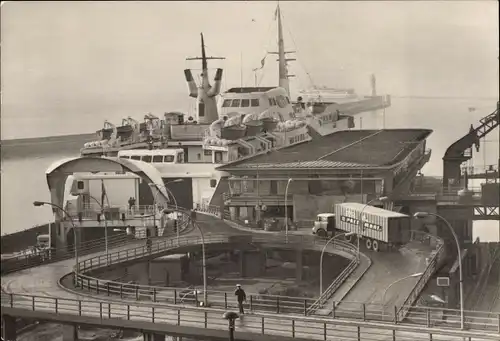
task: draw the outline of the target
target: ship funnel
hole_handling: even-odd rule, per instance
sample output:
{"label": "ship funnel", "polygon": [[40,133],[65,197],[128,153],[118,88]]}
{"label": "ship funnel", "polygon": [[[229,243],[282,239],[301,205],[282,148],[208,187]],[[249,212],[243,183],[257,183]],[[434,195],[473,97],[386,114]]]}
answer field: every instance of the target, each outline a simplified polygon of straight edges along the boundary
{"label": "ship funnel", "polygon": [[373,96],[377,96],[376,85],[376,79],[375,74],[372,74],[371,77],[371,95]]}
{"label": "ship funnel", "polygon": [[218,68],[214,79],[214,83],[212,87],[210,89],[207,94],[209,97],[213,97],[219,94],[220,93],[222,80],[223,70],[219,68]]}
{"label": "ship funnel", "polygon": [[198,90],[196,82],[195,82],[190,69],[185,69],[184,72],[186,80],[188,85],[189,95],[191,97],[197,98],[198,96]]}

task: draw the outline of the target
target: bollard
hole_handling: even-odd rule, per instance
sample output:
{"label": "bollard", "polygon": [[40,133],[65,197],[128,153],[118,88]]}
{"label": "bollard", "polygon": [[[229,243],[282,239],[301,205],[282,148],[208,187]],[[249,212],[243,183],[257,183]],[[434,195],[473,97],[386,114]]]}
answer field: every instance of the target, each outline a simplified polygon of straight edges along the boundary
{"label": "bollard", "polygon": [[228,305],[227,298],[227,294],[228,293],[224,292],[224,307],[226,310]]}
{"label": "bollard", "polygon": [[358,341],[361,341],[361,331],[360,326],[357,326],[357,335]]}
{"label": "bollard", "polygon": [[181,323],[181,314],[180,316],[181,312],[179,308],[177,311],[177,325],[179,325],[180,327]]}
{"label": "bollard", "polygon": [[177,304],[177,292],[175,288],[174,291],[174,304]]}
{"label": "bollard", "polygon": [[394,323],[396,324],[398,323],[398,319],[397,306],[394,306]]}
{"label": "bollard", "polygon": [[208,314],[206,310],[204,313],[204,325],[205,329],[207,328],[208,324]]}
{"label": "bollard", "polygon": [[250,295],[250,311],[253,311],[253,295]]}
{"label": "bollard", "polygon": [[103,319],[103,311],[102,302],[99,302],[100,320],[101,319]]}
{"label": "bollard", "polygon": [[55,313],[58,314],[58,298],[55,298]]}
{"label": "bollard", "polygon": [[292,338],[295,338],[295,321],[296,320],[292,319]]}
{"label": "bollard", "polygon": [[111,311],[111,303],[108,303],[108,318],[111,319],[111,314],[112,316]]}
{"label": "bollard", "polygon": [[127,305],[127,320],[130,320],[130,305]]}
{"label": "bollard", "polygon": [[394,328],[392,331],[392,340],[395,341],[396,341],[396,331]]}
{"label": "bollard", "polygon": [[80,301],[78,301],[78,306],[79,316],[82,316],[82,302]]}
{"label": "bollard", "polygon": [[326,321],[323,325],[323,331],[324,341],[328,340],[327,339],[327,326]]}
{"label": "bollard", "polygon": [[307,299],[304,299],[304,316],[307,316]]}
{"label": "bollard", "polygon": [[264,317],[261,317],[261,333],[264,334],[265,334],[264,319]]}
{"label": "bollard", "polygon": [[152,323],[155,323],[155,308],[153,305],[152,310]]}
{"label": "bollard", "polygon": [[366,321],[366,306],[364,302],[362,305],[363,319],[363,321]]}
{"label": "bollard", "polygon": [[33,296],[32,299],[32,310],[35,311],[35,296]]}

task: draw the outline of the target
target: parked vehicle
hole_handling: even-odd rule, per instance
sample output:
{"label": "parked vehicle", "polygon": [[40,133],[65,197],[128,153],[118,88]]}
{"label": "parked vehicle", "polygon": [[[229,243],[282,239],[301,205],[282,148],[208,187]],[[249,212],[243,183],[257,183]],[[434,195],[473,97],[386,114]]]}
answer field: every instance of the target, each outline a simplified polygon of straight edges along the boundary
{"label": "parked vehicle", "polygon": [[[312,233],[322,237],[325,237],[336,232],[353,232],[358,238],[363,239],[367,249],[375,251],[384,250],[389,248],[407,243],[410,239],[411,234],[410,217],[407,215],[359,203],[343,203],[335,205],[335,213],[319,213],[312,229]],[[351,241],[357,237],[350,236],[345,239]]]}
{"label": "parked vehicle", "polygon": [[[267,231],[282,231],[286,230],[286,226],[285,219],[284,217],[275,217],[271,218],[268,218],[264,219],[264,230]],[[290,218],[286,218],[288,219],[288,231],[297,230],[297,226]]]}

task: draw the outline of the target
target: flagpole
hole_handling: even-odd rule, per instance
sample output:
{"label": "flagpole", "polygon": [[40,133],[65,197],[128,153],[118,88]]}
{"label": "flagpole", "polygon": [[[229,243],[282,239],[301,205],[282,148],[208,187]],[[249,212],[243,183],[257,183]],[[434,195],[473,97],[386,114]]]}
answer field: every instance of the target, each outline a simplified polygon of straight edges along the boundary
{"label": "flagpole", "polygon": [[106,193],[103,179],[101,179],[102,190],[101,203],[101,212],[103,216],[104,221],[104,225],[105,231],[104,230],[105,238],[105,247],[106,261],[106,265],[109,265],[109,259],[108,240],[108,231],[107,218],[105,214],[104,205],[104,199],[106,195]]}
{"label": "flagpole", "polygon": [[240,86],[242,89],[243,85],[243,53],[241,50],[240,55]]}

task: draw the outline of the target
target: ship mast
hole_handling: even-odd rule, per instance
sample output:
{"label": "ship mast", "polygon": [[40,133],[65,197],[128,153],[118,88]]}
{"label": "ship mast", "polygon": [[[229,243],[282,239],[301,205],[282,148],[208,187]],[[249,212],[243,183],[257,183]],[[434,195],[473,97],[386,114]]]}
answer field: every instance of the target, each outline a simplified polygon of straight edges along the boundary
{"label": "ship mast", "polygon": [[190,69],[183,70],[188,84],[189,96],[197,98],[198,103],[197,108],[197,115],[196,120],[200,123],[208,124],[213,122],[218,119],[218,115],[217,110],[215,96],[220,93],[222,77],[222,69],[218,68],[214,80],[214,86],[211,85],[208,76],[208,65],[207,60],[212,59],[226,59],[223,57],[207,57],[206,54],[203,34],[201,32],[201,57],[186,58],[186,60],[201,60],[202,62],[201,84],[197,86]]}
{"label": "ship mast", "polygon": [[280,8],[279,3],[278,3],[275,14],[278,24],[278,52],[269,52],[270,54],[274,54],[278,55],[279,69],[279,86],[285,89],[288,95],[290,96],[289,78],[295,76],[288,74],[287,62],[296,60],[292,58],[286,58],[286,54],[294,53],[296,51],[285,51],[283,33],[282,20]]}

